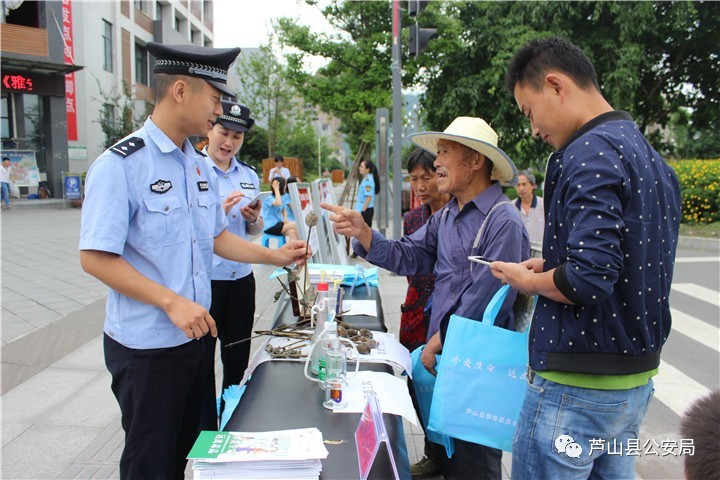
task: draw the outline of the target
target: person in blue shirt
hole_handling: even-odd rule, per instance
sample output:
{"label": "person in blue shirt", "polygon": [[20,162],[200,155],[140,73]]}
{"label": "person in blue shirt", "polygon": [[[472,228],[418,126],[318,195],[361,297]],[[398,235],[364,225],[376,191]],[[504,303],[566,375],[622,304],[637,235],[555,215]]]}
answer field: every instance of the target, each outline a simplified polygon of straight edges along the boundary
{"label": "person in blue shirt", "polygon": [[203,155],[195,150],[187,137],[207,134],[223,111],[220,101],[221,94],[234,94],[227,84],[227,71],[241,49],[217,49],[186,45],[173,46],[149,42],[146,47],[155,59],[154,71],[156,105],[143,127],[101,154],[88,171],[79,242],[81,268],[109,286],[104,331],[105,363],[112,377],[112,389],[120,407],[125,443],[120,460],[120,476],[124,479],[152,478],[183,479],[188,454],[200,431],[201,404],[206,380],[203,358],[207,345],[197,339],[218,333],[210,312],[213,253],[237,262],[268,263],[280,266],[305,262],[305,241],[289,242],[281,249],[269,250],[230,233],[227,219],[217,194],[217,187]]}
{"label": "person in blue shirt", "polygon": [[[564,38],[554,37],[530,41],[513,56],[506,75],[506,88],[529,123],[531,134],[556,149],[548,158],[544,183],[545,223],[541,256],[521,263],[493,262],[489,268],[497,278],[522,291],[539,296],[530,331],[528,384],[513,443],[512,476],[518,479],[555,478],[634,478],[635,455],[615,455],[615,447],[637,442],[640,426],[653,394],[653,376],[659,372],[661,350],[671,330],[670,294],[681,215],[680,185],[674,172],[642,134],[629,113],[615,110],[604,97],[591,61],[581,49]],[[592,439],[602,439],[604,447],[598,448]],[[566,450],[569,441],[573,446],[570,455]]]}
{"label": "person in blue shirt", "polygon": [[[343,207],[322,203],[322,207],[332,212],[330,218],[337,233],[353,238],[353,250],[367,261],[403,276],[434,273],[435,281],[426,345],[421,355],[422,364],[435,375],[436,355],[441,352],[451,313],[480,320],[488,304],[501,285],[486,267],[474,267],[467,257],[473,255],[518,262],[530,256],[529,236],[517,210],[503,193],[500,182],[512,184],[517,181],[517,171],[512,161],[497,145],[498,134],[482,119],[475,117],[458,117],[442,132],[423,132],[412,135],[411,140],[426,151],[437,154],[435,161],[438,192],[453,195],[451,200],[414,233],[397,240],[388,239],[365,223],[359,212]],[[501,479],[501,451],[454,438],[456,451],[451,459],[440,454],[441,472],[446,479]],[[512,329],[515,322],[512,306],[516,297],[516,291],[511,291],[499,311],[495,326]]]}
{"label": "person in blue shirt", "polygon": [[380,192],[379,175],[375,166],[370,160],[362,160],[359,165],[358,170],[361,178],[356,201],[354,209],[360,212],[366,224],[371,228],[374,214],[374,203],[375,195]]}
{"label": "person in blue shirt", "polygon": [[11,162],[9,157],[3,157],[2,161],[2,165],[0,165],[0,181],[2,189],[2,201],[3,203],[2,208],[6,210],[10,208],[10,197],[11,167]]}
{"label": "person in blue shirt", "polygon": [[265,233],[278,236],[282,235],[286,236],[291,240],[296,240],[298,237],[296,223],[287,219],[287,211],[283,199],[283,195],[286,190],[286,180],[282,177],[274,177],[271,182],[271,186],[273,194],[269,196],[263,201],[262,214],[265,224]]}
{"label": "person in blue shirt", "polygon": [[295,176],[291,176],[287,179],[285,192],[282,196],[286,214],[287,216],[287,220],[291,222],[295,222],[295,219],[293,211],[291,207],[291,201],[289,191],[289,185],[292,183],[297,183],[298,179]]}
{"label": "person in blue shirt", "polygon": [[[255,124],[247,107],[238,103],[222,101],[223,112],[207,135],[207,144],[203,149],[212,179],[217,182],[219,196],[229,224],[228,231],[249,241],[249,236],[261,233],[264,225],[261,215],[261,202],[252,209],[248,204],[260,191],[259,178],[254,167],[235,158],[243,143],[246,133]],[[255,282],[251,264],[232,261],[214,254],[211,280],[212,298],[210,314],[216,322],[223,370],[222,390],[241,381],[249,360],[251,342],[245,341],[228,348],[224,346],[251,337],[255,311]],[[207,335],[202,340],[208,344],[207,352],[207,390],[205,394],[202,423],[202,430],[218,430],[218,417],[216,403],[215,366],[215,349],[217,341],[215,337]]]}

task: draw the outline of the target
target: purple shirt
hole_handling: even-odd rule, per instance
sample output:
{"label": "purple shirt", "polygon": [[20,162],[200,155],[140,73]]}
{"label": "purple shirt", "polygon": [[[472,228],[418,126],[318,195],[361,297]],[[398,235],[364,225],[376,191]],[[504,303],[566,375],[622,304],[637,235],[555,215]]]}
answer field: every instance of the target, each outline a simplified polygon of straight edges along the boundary
{"label": "purple shirt", "polygon": [[[433,272],[436,278],[428,336],[428,340],[441,329],[441,322],[447,314],[452,312],[465,317],[480,320],[489,301],[501,286],[500,281],[493,276],[487,266],[471,262],[467,257],[471,255],[479,255],[495,260],[510,262],[519,262],[528,258],[530,253],[530,244],[527,232],[516,208],[510,202],[498,207],[488,219],[481,237],[474,248],[479,230],[490,210],[496,203],[508,201],[498,182],[494,184],[465,205],[461,212],[458,208],[457,200],[453,199],[442,209],[434,214],[426,224],[414,233],[399,240],[391,240],[374,231],[370,250],[366,252],[357,239],[352,242],[356,253],[372,263],[400,275],[406,276]],[[516,292],[511,290],[499,313],[495,324],[507,328],[514,328],[512,308]]]}

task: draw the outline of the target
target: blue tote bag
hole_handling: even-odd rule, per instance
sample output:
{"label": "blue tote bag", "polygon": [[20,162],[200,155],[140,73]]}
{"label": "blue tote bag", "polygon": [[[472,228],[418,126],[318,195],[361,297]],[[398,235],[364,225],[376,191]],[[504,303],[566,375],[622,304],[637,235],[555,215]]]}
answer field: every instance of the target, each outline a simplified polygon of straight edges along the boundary
{"label": "blue tote bag", "polygon": [[463,440],[511,452],[513,436],[526,390],[526,373],[528,361],[528,327],[523,333],[496,327],[493,323],[508,292],[510,285],[504,285],[491,300],[480,322],[455,315],[451,316],[443,348],[442,360],[437,367],[438,373],[432,400],[428,425],[429,430]]}
{"label": "blue tote bag", "polygon": [[[453,439],[445,435],[427,429],[429,414],[435,386],[436,377],[426,370],[420,359],[421,353],[425,346],[423,345],[414,350],[411,355],[412,365],[412,380],[416,398],[420,412],[420,418],[425,428],[428,440],[434,443],[444,446],[449,459],[454,453],[455,448]],[[439,362],[441,357],[438,354],[437,361]]]}

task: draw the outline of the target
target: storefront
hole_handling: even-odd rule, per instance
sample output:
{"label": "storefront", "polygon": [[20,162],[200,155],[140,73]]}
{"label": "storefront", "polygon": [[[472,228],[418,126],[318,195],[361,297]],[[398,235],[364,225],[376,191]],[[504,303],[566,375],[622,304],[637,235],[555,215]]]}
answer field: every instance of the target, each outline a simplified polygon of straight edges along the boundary
{"label": "storefront", "polygon": [[69,2],[16,2],[16,9],[3,13],[0,43],[2,50],[1,62],[2,68],[0,87],[0,130],[3,155],[11,158],[15,166],[17,185],[21,187],[21,193],[35,193],[38,181],[46,180],[52,192],[61,192],[62,172],[68,170],[68,110],[65,79],[81,68],[66,60],[65,53],[67,42],[55,22],[62,19]]}

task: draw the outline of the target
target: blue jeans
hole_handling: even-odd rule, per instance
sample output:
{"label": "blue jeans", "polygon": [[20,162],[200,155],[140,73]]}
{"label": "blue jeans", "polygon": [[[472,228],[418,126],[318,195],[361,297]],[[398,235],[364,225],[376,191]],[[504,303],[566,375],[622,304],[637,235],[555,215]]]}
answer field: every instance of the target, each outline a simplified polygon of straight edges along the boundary
{"label": "blue jeans", "polygon": [[4,201],[6,207],[9,206],[9,202],[10,196],[9,190],[10,184],[6,182],[0,182],[1,183],[1,187],[2,201]]}
{"label": "blue jeans", "polygon": [[646,385],[626,390],[599,390],[575,387],[554,383],[536,375],[527,386],[527,391],[513,440],[512,467],[512,478],[516,480],[533,479],[634,479],[635,452],[627,448],[638,442],[641,422],[646,412],[654,390],[652,380]]}

